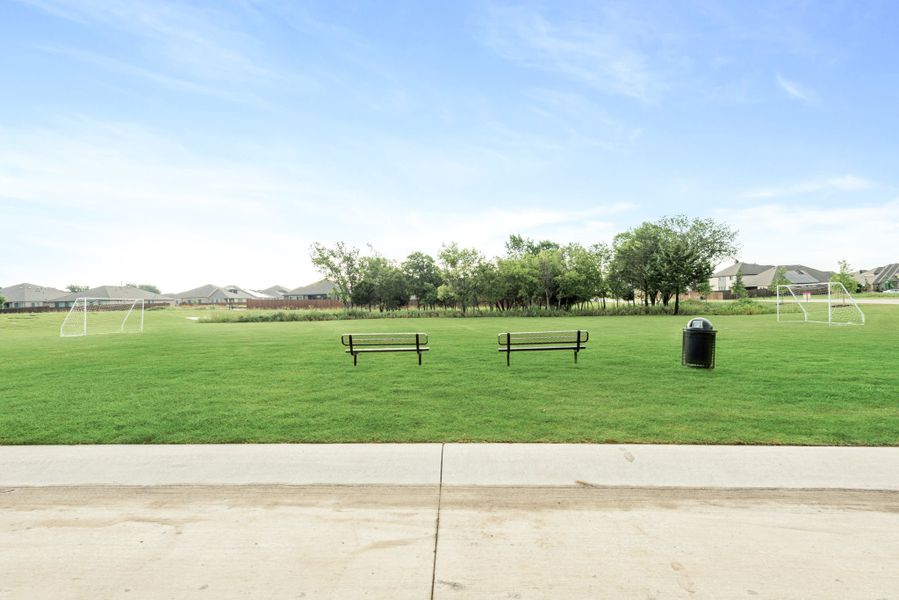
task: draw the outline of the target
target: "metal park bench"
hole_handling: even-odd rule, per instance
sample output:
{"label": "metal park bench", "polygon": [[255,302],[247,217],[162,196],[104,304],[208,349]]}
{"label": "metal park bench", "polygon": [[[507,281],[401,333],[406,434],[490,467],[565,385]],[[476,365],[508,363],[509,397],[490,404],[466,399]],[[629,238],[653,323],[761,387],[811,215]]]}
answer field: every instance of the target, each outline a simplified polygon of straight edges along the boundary
{"label": "metal park bench", "polygon": [[347,348],[345,352],[353,355],[353,363],[356,367],[358,354],[369,352],[416,352],[418,356],[418,364],[422,365],[422,352],[428,351],[428,335],[424,333],[365,333],[363,334],[345,334],[341,336],[341,343]]}
{"label": "metal park bench", "polygon": [[589,338],[589,332],[582,330],[573,331],[520,332],[499,333],[498,338],[498,352],[506,352],[507,366],[510,366],[510,356],[512,352],[521,351],[531,351],[564,350],[573,351],[575,363],[577,364],[578,352],[585,349],[585,344]]}

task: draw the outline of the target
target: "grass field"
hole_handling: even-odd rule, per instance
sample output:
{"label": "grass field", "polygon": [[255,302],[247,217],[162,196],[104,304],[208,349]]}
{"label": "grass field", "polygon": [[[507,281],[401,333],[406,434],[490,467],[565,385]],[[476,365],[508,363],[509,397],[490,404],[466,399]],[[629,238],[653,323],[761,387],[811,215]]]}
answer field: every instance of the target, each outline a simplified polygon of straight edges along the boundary
{"label": "grass field", "polygon": [[[206,313],[175,309],[147,312],[145,334],[58,338],[62,314],[0,315],[0,443],[372,442],[479,441],[825,444],[899,445],[899,306],[865,306],[869,324],[861,328],[776,323],[773,315],[712,317],[718,333],[717,369],[708,372],[680,366],[680,338],[686,317],[586,317],[526,319],[443,319],[201,324],[185,317]],[[592,339],[576,366],[569,352],[518,353],[509,369],[494,345],[499,330],[589,329]],[[432,348],[418,368],[414,354],[362,355],[356,369],[337,343],[339,334],[350,331],[417,331],[430,333]]]}

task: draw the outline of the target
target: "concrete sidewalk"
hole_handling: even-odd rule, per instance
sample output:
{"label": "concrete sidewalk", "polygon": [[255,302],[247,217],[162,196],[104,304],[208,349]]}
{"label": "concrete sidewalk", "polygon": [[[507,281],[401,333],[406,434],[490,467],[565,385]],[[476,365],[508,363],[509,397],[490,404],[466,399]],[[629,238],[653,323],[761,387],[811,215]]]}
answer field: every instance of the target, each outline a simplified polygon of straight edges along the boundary
{"label": "concrete sidewalk", "polygon": [[399,485],[532,486],[576,486],[821,489],[899,490],[899,448],[837,447],[534,444],[252,444],[246,445],[0,446],[0,486],[153,485]]}
{"label": "concrete sidewalk", "polygon": [[827,600],[899,598],[899,448],[700,447],[696,446],[423,444],[419,445],[283,445],[0,447],[0,599],[65,598],[222,598],[523,599],[808,598]]}

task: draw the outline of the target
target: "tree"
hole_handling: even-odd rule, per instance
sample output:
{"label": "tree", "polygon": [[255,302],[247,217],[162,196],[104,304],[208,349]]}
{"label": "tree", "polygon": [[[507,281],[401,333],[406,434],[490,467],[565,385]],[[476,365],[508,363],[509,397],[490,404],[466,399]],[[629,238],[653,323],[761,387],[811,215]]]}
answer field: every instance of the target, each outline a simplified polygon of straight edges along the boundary
{"label": "tree", "polygon": [[857,291],[859,284],[853,276],[848,263],[845,259],[839,261],[839,271],[831,276],[830,281],[842,283],[848,292],[853,293]]}
{"label": "tree", "polygon": [[313,265],[323,276],[334,284],[336,297],[348,308],[352,305],[354,288],[361,278],[360,251],[354,247],[346,247],[342,242],[338,242],[334,248],[329,248],[317,242],[310,247],[310,255]]}
{"label": "tree", "polygon": [[777,292],[779,286],[790,285],[791,281],[786,277],[786,269],[782,266],[778,266],[775,271],[769,289],[769,291]]}
{"label": "tree", "polygon": [[476,303],[477,282],[476,278],[478,267],[483,261],[483,257],[477,249],[471,248],[460,248],[455,242],[442,246],[439,256],[442,268],[442,276],[445,283],[438,288],[438,297],[445,302],[459,303],[464,314],[469,306]]}
{"label": "tree", "polygon": [[562,273],[562,257],[559,249],[545,249],[539,251],[534,257],[537,270],[537,275],[541,290],[545,300],[545,306],[548,310],[551,305],[551,300],[557,296],[558,284],[557,280]]}
{"label": "tree", "polygon": [[709,280],[714,270],[714,265],[726,256],[732,255],[737,251],[736,232],[726,225],[720,224],[711,219],[690,219],[682,215],[662,219],[657,223],[660,230],[660,248],[658,261],[660,265],[660,289],[667,305],[667,299],[673,295],[675,302],[674,314],[679,314],[679,295],[689,289]]}
{"label": "tree", "polygon": [[573,305],[588,302],[596,297],[605,295],[605,283],[603,274],[604,246],[596,245],[587,249],[578,244],[570,244],[562,249],[562,272],[557,279],[558,289],[558,303],[559,307],[569,308]]}
{"label": "tree", "polygon": [[614,257],[612,261],[619,289],[642,291],[644,305],[655,304],[663,282],[664,273],[661,262],[662,230],[656,223],[645,222],[638,227],[615,236],[613,243]]}
{"label": "tree", "polygon": [[748,297],[748,292],[744,285],[743,280],[742,271],[743,270],[739,269],[736,274],[735,280],[731,286],[731,292],[736,298],[740,299]]}
{"label": "tree", "polygon": [[6,301],[5,297],[1,295],[0,296],[0,308],[3,308],[3,305]]}
{"label": "tree", "polygon": [[81,292],[88,290],[88,286],[81,285],[75,284],[70,284],[65,288],[70,292],[74,293]]}
{"label": "tree", "polygon": [[408,256],[402,264],[401,268],[407,279],[409,293],[417,298],[419,307],[424,306],[433,306],[438,302],[437,289],[442,285],[442,280],[438,266],[432,257],[420,252],[414,252]]}
{"label": "tree", "polygon": [[545,250],[556,250],[560,249],[560,245],[549,240],[543,240],[536,242],[532,239],[515,234],[509,236],[509,238],[505,245],[507,253],[507,257],[516,258],[521,258],[528,255],[536,255]]}
{"label": "tree", "polygon": [[381,256],[369,256],[360,258],[360,280],[354,285],[351,297],[353,305],[360,306],[367,306],[370,311],[373,306],[377,306],[379,311],[394,310],[408,304],[409,296],[407,278],[400,268],[394,263]]}

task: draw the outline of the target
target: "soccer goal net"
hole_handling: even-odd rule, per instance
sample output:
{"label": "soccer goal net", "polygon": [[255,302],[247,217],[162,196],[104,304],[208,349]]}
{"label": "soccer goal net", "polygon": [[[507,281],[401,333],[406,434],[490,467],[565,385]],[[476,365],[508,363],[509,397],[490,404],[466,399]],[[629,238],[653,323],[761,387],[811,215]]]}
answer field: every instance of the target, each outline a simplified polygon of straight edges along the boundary
{"label": "soccer goal net", "polygon": [[129,333],[142,333],[144,321],[144,300],[131,298],[118,299],[114,298],[96,298],[85,297],[76,299],[60,327],[60,337],[82,336],[98,334]]}
{"label": "soccer goal net", "polygon": [[799,322],[822,323],[832,325],[865,324],[865,315],[841,282],[828,282],[817,284],[802,284],[782,285],[777,287],[777,322]]}

